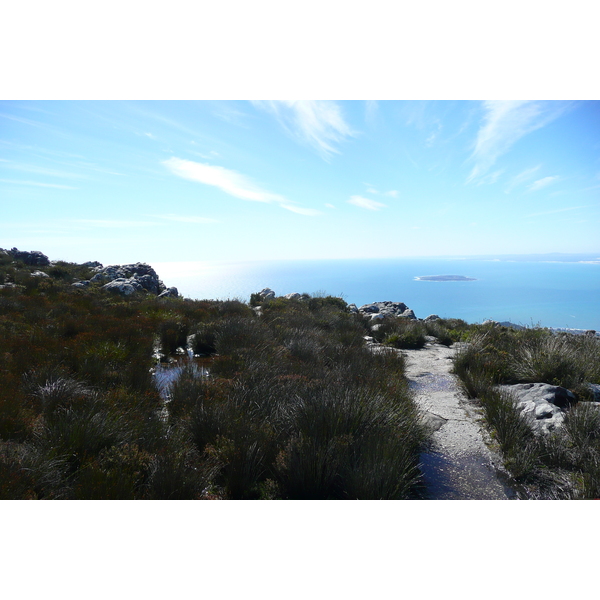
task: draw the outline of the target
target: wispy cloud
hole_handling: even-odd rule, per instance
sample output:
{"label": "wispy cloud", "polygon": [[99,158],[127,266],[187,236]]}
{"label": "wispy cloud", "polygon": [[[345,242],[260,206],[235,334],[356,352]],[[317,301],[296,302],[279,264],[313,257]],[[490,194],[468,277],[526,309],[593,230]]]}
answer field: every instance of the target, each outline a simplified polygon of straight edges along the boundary
{"label": "wispy cloud", "polygon": [[301,207],[279,194],[273,193],[263,189],[246,176],[232,170],[223,167],[186,160],[174,157],[162,162],[173,174],[185,179],[216,187],[228,194],[244,200],[266,203],[274,203],[287,210],[308,216],[320,215],[319,211]]}
{"label": "wispy cloud", "polygon": [[333,153],[340,153],[336,146],[355,134],[345,121],[340,108],[336,103],[329,101],[258,101],[253,103],[257,107],[273,114],[287,133],[301,142],[311,146],[327,161]]}
{"label": "wispy cloud", "polygon": [[67,222],[81,225],[104,228],[126,228],[139,227],[156,226],[158,223],[147,221],[135,221],[121,220],[99,219],[69,219]]}
{"label": "wispy cloud", "polygon": [[350,198],[347,202],[358,207],[376,211],[386,206],[385,204],[378,202],[374,200],[355,195]]}
{"label": "wispy cloud", "polygon": [[247,177],[235,171],[218,166],[181,159],[174,157],[162,162],[173,174],[185,179],[216,187],[233,196],[244,200],[271,203],[269,202],[288,203],[283,196],[266,191],[255,184]]}
{"label": "wispy cloud", "polygon": [[537,180],[527,188],[531,191],[535,191],[543,188],[553,183],[559,179],[559,176],[549,176],[541,179]]}
{"label": "wispy cloud", "polygon": [[467,179],[467,183],[482,177],[494,164],[499,157],[508,152],[513,145],[522,137],[546,125],[558,117],[568,108],[569,104],[553,101],[544,102],[530,101],[489,101],[483,103],[484,117],[476,139],[471,159],[475,164]]}
{"label": "wispy cloud", "polygon": [[525,216],[526,218],[556,214],[570,211],[584,208],[588,208],[588,206],[576,206],[574,207],[568,207],[540,212],[530,214]]}
{"label": "wispy cloud", "polygon": [[84,175],[52,169],[31,165],[15,163],[11,161],[4,161],[10,164],[4,165],[8,168],[15,170],[47,176],[64,178],[79,179],[85,178]]}
{"label": "wispy cloud", "polygon": [[372,100],[368,100],[365,104],[365,120],[368,125],[372,127],[375,125],[378,117],[379,110],[377,101]]}
{"label": "wispy cloud", "polygon": [[504,169],[500,169],[490,173],[489,173],[484,176],[480,177],[477,181],[477,185],[489,184],[493,184],[497,181],[504,171]]}
{"label": "wispy cloud", "polygon": [[535,173],[541,168],[541,164],[534,167],[527,169],[510,179],[504,193],[510,193],[514,188],[523,183],[533,178]]}
{"label": "wispy cloud", "polygon": [[0,182],[4,183],[22,185],[48,188],[67,189],[73,190],[78,189],[74,187],[66,185],[58,184],[53,184],[40,182],[5,179],[0,179]]}
{"label": "wispy cloud", "polygon": [[220,105],[217,109],[212,112],[213,115],[222,120],[230,123],[236,125],[246,128],[248,127],[246,122],[249,116],[247,113],[241,111],[226,105]]}
{"label": "wispy cloud", "polygon": [[306,208],[293,204],[280,204],[280,207],[295,213],[300,214],[307,216],[316,216],[322,214],[321,212],[315,209]]}
{"label": "wispy cloud", "polygon": [[171,221],[188,223],[199,224],[204,224],[220,222],[216,219],[206,217],[196,216],[191,216],[171,214],[167,214],[165,215],[147,215],[156,218]]}
{"label": "wispy cloud", "polygon": [[[389,197],[397,197],[399,192],[396,190],[391,190],[384,192],[380,192],[376,189],[371,186],[366,189],[366,192],[372,194],[377,195],[381,195]],[[367,185],[371,185],[369,184],[364,184]]]}

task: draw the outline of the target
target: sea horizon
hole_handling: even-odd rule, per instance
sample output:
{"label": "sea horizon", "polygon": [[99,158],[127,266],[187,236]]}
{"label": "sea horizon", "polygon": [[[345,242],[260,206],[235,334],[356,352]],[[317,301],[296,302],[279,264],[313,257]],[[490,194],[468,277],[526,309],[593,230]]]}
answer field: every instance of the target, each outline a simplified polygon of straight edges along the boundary
{"label": "sea horizon", "polygon": [[[267,287],[280,296],[295,292],[339,296],[349,303],[358,305],[387,300],[406,303],[420,319],[434,313],[443,318],[460,318],[472,324],[486,320],[505,321],[521,325],[571,329],[600,329],[600,253],[570,254],[550,253],[544,254],[348,259],[205,261],[158,262],[153,265],[167,286],[177,286],[182,296],[194,299],[236,299],[247,302],[251,294]],[[418,277],[455,276],[468,278],[462,281],[427,281]]]}

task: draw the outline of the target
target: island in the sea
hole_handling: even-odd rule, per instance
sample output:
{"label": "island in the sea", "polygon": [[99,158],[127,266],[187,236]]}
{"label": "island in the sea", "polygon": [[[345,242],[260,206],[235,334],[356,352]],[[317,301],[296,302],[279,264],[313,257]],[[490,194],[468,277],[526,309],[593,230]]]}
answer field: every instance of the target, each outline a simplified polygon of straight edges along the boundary
{"label": "island in the sea", "polygon": [[414,279],[422,281],[474,281],[477,279],[459,275],[437,275],[435,276],[419,276]]}

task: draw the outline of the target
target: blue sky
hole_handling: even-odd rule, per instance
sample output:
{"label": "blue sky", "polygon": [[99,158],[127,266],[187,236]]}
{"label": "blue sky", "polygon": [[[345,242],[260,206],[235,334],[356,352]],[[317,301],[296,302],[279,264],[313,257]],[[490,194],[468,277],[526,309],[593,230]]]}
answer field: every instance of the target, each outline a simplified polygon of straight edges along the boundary
{"label": "blue sky", "polygon": [[144,261],[360,258],[600,251],[600,101],[212,101],[0,101],[0,246],[41,250],[53,258],[74,261],[98,260],[106,264]]}

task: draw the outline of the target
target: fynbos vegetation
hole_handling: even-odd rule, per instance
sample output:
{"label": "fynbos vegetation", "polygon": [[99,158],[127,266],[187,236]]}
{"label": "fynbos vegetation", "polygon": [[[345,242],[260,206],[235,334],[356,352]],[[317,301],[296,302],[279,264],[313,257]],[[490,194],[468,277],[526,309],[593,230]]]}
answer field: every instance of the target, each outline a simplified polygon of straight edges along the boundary
{"label": "fynbos vegetation", "polygon": [[[303,296],[297,300],[278,298],[262,302],[260,313],[239,301],[195,301],[136,293],[126,297],[107,293],[93,283],[81,289],[70,284],[77,279],[90,279],[90,267],[65,263],[37,266],[22,264],[5,254],[0,257],[0,330],[3,344],[0,365],[0,497],[7,499],[298,499],[410,498],[419,477],[418,458],[425,435],[403,375],[403,357],[393,352],[373,353],[363,342],[370,329],[361,316],[349,314],[341,298]],[[179,375],[159,393],[157,383],[168,362]]]}
{"label": "fynbos vegetation", "polygon": [[[600,384],[600,339],[594,335],[576,335],[535,328],[517,330],[492,325],[470,326],[463,338],[469,341],[454,358],[454,370],[461,380],[466,393],[480,402],[505,459],[505,464],[516,480],[527,492],[529,497],[548,498],[596,498],[600,496],[600,405],[594,399],[590,384]],[[569,389],[572,394],[563,426],[545,435],[535,435],[525,421],[509,388],[498,386],[518,383],[545,383]]]}

